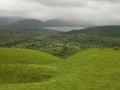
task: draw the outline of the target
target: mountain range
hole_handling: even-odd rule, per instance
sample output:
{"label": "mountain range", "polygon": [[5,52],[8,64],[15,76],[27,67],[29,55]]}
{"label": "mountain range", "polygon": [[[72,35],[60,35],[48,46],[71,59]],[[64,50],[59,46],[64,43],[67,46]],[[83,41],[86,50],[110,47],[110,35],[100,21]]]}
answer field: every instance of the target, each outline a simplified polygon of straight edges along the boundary
{"label": "mountain range", "polygon": [[67,20],[58,19],[54,19],[46,21],[42,21],[40,20],[27,18],[17,17],[0,17],[0,25],[1,25],[16,24],[14,23],[18,24],[27,25],[37,25],[47,27],[54,26],[52,27],[57,26],[81,26],[79,23]]}

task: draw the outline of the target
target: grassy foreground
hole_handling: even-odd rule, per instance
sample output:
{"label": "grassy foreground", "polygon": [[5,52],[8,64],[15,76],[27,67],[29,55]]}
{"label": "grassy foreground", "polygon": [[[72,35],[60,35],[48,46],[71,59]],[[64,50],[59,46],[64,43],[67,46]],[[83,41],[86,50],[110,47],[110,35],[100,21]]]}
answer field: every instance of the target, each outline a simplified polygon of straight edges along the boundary
{"label": "grassy foreground", "polygon": [[107,49],[103,49],[95,48],[86,50],[78,53],[72,56],[65,60],[62,60],[58,58],[51,55],[49,55],[45,53],[32,50],[22,49],[10,48],[12,49],[5,48],[1,48],[0,51],[0,90],[119,90],[120,88],[120,52],[119,50]]}

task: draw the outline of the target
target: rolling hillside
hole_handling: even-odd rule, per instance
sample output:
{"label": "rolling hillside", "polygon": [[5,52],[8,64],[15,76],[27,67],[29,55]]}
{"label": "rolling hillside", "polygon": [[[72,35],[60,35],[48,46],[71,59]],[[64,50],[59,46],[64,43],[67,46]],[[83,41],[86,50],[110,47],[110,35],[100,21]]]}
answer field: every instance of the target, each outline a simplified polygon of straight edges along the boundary
{"label": "rolling hillside", "polygon": [[35,82],[44,81],[53,77],[54,76],[56,76],[59,72],[59,67],[56,66],[57,63],[61,63],[61,60],[58,58],[48,54],[42,52],[31,50],[24,49],[10,48],[0,48],[0,84],[4,84],[25,83]]}
{"label": "rolling hillside", "polygon": [[30,90],[80,90],[91,90],[89,89],[96,90],[102,90],[100,89],[109,90],[119,90],[120,79],[120,51],[106,48],[102,49],[98,48],[89,49],[84,51],[82,51],[70,57],[65,60],[60,60],[60,59],[50,55],[40,52],[32,50],[22,49],[10,48],[12,49],[5,48],[1,48],[0,51],[0,61],[1,59],[0,66],[0,90],[25,90],[23,89]]}
{"label": "rolling hillside", "polygon": [[120,75],[120,51],[109,49],[103,49],[95,48],[93,49],[89,49],[78,53],[67,59],[67,63],[69,66],[70,64],[72,68],[68,69],[70,70],[72,76],[68,78],[72,78],[70,79],[75,81],[72,82],[74,82],[76,86],[80,86],[75,88],[77,89],[75,90],[91,90],[89,89],[96,90],[102,90],[100,89],[107,90],[115,90],[119,89],[120,81],[119,77]]}
{"label": "rolling hillside", "polygon": [[3,63],[17,63],[32,64],[43,64],[41,65],[46,64],[54,63],[59,61],[59,59],[51,55],[47,54],[43,52],[32,50],[23,49],[15,48],[0,48],[0,62]]}

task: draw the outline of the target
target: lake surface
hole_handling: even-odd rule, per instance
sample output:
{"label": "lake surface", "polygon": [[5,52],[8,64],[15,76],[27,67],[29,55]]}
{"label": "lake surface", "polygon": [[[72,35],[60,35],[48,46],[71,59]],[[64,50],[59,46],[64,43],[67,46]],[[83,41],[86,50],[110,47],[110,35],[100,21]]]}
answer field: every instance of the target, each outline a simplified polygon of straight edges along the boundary
{"label": "lake surface", "polygon": [[76,26],[65,26],[63,27],[57,26],[53,27],[44,27],[46,28],[55,30],[67,32],[67,31],[76,30],[80,30],[85,28],[86,27]]}

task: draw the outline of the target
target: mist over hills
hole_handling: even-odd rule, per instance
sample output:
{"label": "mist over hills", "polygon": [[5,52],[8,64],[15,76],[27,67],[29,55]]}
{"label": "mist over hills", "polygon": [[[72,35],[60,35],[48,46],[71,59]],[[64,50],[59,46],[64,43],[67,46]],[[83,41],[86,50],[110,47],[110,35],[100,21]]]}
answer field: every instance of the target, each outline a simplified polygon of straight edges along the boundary
{"label": "mist over hills", "polygon": [[73,34],[71,35],[76,34],[82,33],[81,34],[83,33],[92,35],[105,36],[119,37],[120,37],[120,25],[107,25],[109,26],[104,26],[90,27],[85,29],[79,30],[73,30],[65,33],[68,34]]}
{"label": "mist over hills", "polygon": [[13,25],[16,24],[15,25],[28,26],[41,26],[43,22],[39,20],[31,19],[23,19],[25,20],[21,20],[15,23],[13,23]]}
{"label": "mist over hills", "polygon": [[83,25],[78,22],[68,20],[58,19],[53,19],[45,21],[40,20],[36,19],[27,18],[17,17],[0,17],[0,25],[1,25],[15,24],[15,23],[17,24],[28,25],[26,24],[31,25],[35,26],[33,25],[38,26],[49,27],[49,26],[53,27],[56,26],[60,26],[64,27],[65,26],[85,26]]}
{"label": "mist over hills", "polygon": [[22,20],[26,19],[22,17],[0,17],[0,25],[4,25],[13,23],[17,22],[21,20]]}
{"label": "mist over hills", "polygon": [[[72,27],[76,26],[85,27],[89,27],[104,26],[108,26],[112,24],[104,25],[95,25],[91,23],[84,22],[71,20],[63,19],[52,19],[44,21],[42,20],[30,18],[18,17],[17,16],[15,17],[9,16],[11,17],[0,17],[0,26],[5,25],[14,25],[12,26],[16,25],[20,25],[19,24],[24,26],[28,26],[31,27],[29,26],[33,27],[31,26],[35,27],[34,26],[49,27],[58,27],[56,26],[61,27],[67,27],[65,26]],[[118,23],[117,25],[119,25]]]}
{"label": "mist over hills", "polygon": [[81,26],[81,24],[73,21],[68,20],[56,19],[51,19],[53,20],[49,20],[43,23],[44,26],[64,26],[62,27],[67,26]]}

